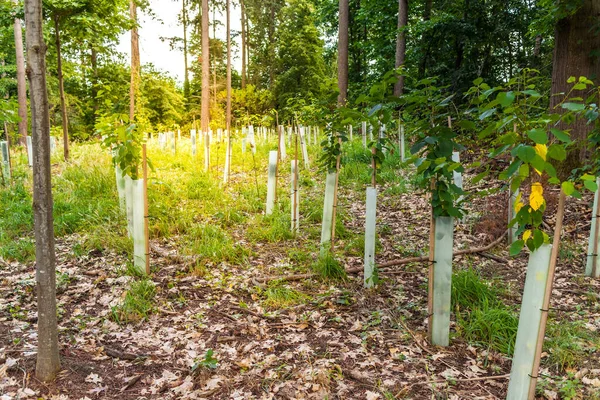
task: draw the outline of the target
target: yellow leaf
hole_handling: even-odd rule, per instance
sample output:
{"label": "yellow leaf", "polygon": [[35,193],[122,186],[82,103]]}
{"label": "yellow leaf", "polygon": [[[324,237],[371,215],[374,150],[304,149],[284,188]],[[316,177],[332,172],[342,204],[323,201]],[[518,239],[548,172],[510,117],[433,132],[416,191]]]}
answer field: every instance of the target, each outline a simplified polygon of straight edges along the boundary
{"label": "yellow leaf", "polygon": [[515,200],[514,207],[516,212],[518,213],[522,208],[525,204],[521,201],[522,194],[520,192]]}
{"label": "yellow leaf", "polygon": [[530,205],[532,209],[537,211],[544,203],[545,201],[543,195],[543,189],[542,185],[538,182],[532,184],[530,197],[529,198]]}
{"label": "yellow leaf", "polygon": [[536,152],[545,162],[547,158],[547,146],[544,144],[536,144],[535,149]]}
{"label": "yellow leaf", "polygon": [[527,241],[531,236],[532,235],[532,231],[530,230],[526,230],[525,232],[524,230],[523,237],[523,241]]}

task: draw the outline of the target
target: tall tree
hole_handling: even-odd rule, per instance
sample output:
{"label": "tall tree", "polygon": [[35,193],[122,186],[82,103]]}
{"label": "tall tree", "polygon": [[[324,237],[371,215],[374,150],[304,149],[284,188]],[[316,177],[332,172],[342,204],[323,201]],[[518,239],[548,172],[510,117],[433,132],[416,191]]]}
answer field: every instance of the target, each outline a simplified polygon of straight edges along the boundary
{"label": "tall tree", "polygon": [[135,115],[135,99],[139,88],[140,74],[140,64],[139,39],[137,21],[137,7],[136,0],[130,0],[130,17],[132,21],[131,36],[131,67],[130,96],[130,107],[129,111],[130,123],[133,123]]}
{"label": "tall tree", "polygon": [[246,86],[246,41],[245,10],[244,0],[240,0],[241,10],[241,40],[242,54],[241,77],[241,87],[243,90]]}
{"label": "tall tree", "polygon": [[231,114],[231,53],[231,42],[230,19],[230,0],[226,0],[226,20],[227,54],[227,75],[226,80],[227,100],[226,107],[226,127],[228,134],[228,139],[230,136]]}
{"label": "tall tree", "polygon": [[188,24],[187,9],[187,5],[186,0],[182,0],[182,14],[183,36],[183,42],[184,64],[184,96],[187,105],[189,100],[190,94],[189,69],[188,71],[188,49],[187,30]]}
{"label": "tall tree", "polygon": [[39,380],[46,382],[54,379],[60,368],[58,341],[56,297],[55,254],[53,219],[53,204],[51,180],[50,149],[50,123],[49,119],[45,61],[46,47],[43,37],[42,12],[42,0],[25,0],[26,42],[32,118],[33,174],[33,206],[36,249],[36,277],[38,316],[38,348],[36,368],[36,375]]}
{"label": "tall tree", "polygon": [[53,18],[55,34],[55,40],[57,55],[57,69],[59,88],[62,120],[63,138],[64,158],[67,162],[69,159],[69,146],[68,123],[67,111],[66,104],[64,86],[64,79],[62,67],[61,47],[60,24],[62,14],[56,11],[53,14]]}
{"label": "tall tree", "polygon": [[[406,29],[408,18],[408,0],[398,0],[398,30],[396,44],[395,67],[398,68],[404,65],[406,54]],[[399,96],[403,93],[404,85],[404,77],[402,74],[394,86],[394,95]]]}
{"label": "tall tree", "polygon": [[346,103],[348,87],[348,37],[349,15],[349,7],[348,0],[339,0],[338,40],[338,60],[337,64],[338,70],[338,90],[339,88],[338,104],[342,105]]}
{"label": "tall tree", "polygon": [[202,67],[201,117],[201,130],[204,135],[208,135],[210,112],[210,65],[209,42],[209,13],[208,0],[202,0],[201,19],[202,32],[201,37]]}
{"label": "tall tree", "polygon": [[18,109],[19,119],[18,128],[21,144],[26,145],[27,141],[26,140],[28,132],[28,118],[27,105],[26,82],[24,55],[21,20],[17,17],[15,17],[14,24],[14,33],[16,57],[17,88],[18,94],[18,103],[19,107]]}
{"label": "tall tree", "polygon": [[[569,92],[567,81],[570,76],[585,76],[600,84],[600,24],[600,0],[583,0],[575,13],[565,15],[557,21],[555,29],[555,44],[553,58],[552,83],[552,93],[556,94]],[[586,155],[584,145],[588,132],[594,127],[582,119],[569,125],[573,140],[577,143],[581,143],[580,151],[570,152],[567,164],[572,167],[580,164],[581,158]],[[560,96],[552,96],[550,106],[553,108],[562,100]],[[558,2],[558,6],[568,6],[567,1],[563,0]],[[586,97],[585,93],[576,90],[574,95]]]}

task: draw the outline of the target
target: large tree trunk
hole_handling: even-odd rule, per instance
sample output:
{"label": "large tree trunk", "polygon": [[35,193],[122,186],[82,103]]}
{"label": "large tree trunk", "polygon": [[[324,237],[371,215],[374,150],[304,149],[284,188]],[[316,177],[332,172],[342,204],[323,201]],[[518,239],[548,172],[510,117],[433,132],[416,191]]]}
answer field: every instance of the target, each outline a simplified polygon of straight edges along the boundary
{"label": "large tree trunk", "polygon": [[245,15],[245,11],[244,0],[240,0],[241,8],[241,39],[242,55],[241,78],[241,86],[243,90],[246,85],[246,38]]}
{"label": "large tree trunk", "polygon": [[50,147],[49,135],[50,129],[46,80],[46,67],[45,62],[46,46],[43,40],[42,13],[41,0],[25,0],[25,11],[28,71],[32,116],[33,176],[33,205],[36,248],[36,275],[38,318],[38,347],[36,369],[36,377],[45,383],[53,379],[60,369],[58,342],[56,298],[55,255],[53,221],[53,204],[51,182]]}
{"label": "large tree trunk", "polygon": [[16,56],[17,87],[18,93],[18,113],[20,120],[18,124],[18,129],[20,137],[20,141],[22,145],[26,145],[26,140],[28,133],[28,123],[26,78],[25,69],[24,55],[21,20],[19,18],[15,18],[14,23],[14,33]]}
{"label": "large tree trunk", "polygon": [[[217,98],[217,65],[216,50],[214,55],[213,53],[212,63],[213,77],[213,97],[212,101],[214,101],[216,106]],[[216,29],[217,22],[216,17],[216,7],[213,7],[213,37],[215,45],[217,44]]]}
{"label": "large tree trunk", "polygon": [[[570,76],[585,76],[595,81],[596,84],[600,84],[600,60],[596,53],[600,47],[600,35],[592,28],[600,18],[600,0],[584,0],[580,9],[573,15],[558,21],[555,30],[555,44],[553,57],[552,94],[567,93],[571,85],[566,83]],[[566,127],[571,130],[571,137],[575,143],[580,143],[579,149],[570,152],[564,166],[569,169],[579,166],[586,155],[585,145],[588,133],[593,126],[587,124],[583,118]],[[554,109],[561,101],[563,96],[556,95],[551,97],[550,108]],[[588,94],[581,91],[575,91],[572,96],[581,96],[585,98]],[[561,112],[560,108],[554,111]]]}
{"label": "large tree trunk", "polygon": [[137,23],[137,5],[135,0],[130,0],[130,15],[133,25],[131,32],[131,69],[130,92],[130,108],[129,113],[130,123],[134,123],[135,113],[135,99],[139,88],[140,66],[139,39]]}
{"label": "large tree trunk", "polygon": [[339,0],[339,7],[338,56],[338,60],[337,64],[338,70],[338,87],[339,91],[338,100],[338,105],[344,105],[347,99],[348,83],[348,33],[349,11],[349,7],[348,0]]}
{"label": "large tree trunk", "polygon": [[202,0],[202,14],[201,18],[202,30],[201,40],[202,62],[202,82],[201,105],[201,130],[204,135],[208,134],[210,113],[210,65],[209,42],[209,15],[208,0]]}
{"label": "large tree trunk", "polygon": [[187,27],[188,23],[187,18],[187,12],[186,7],[187,5],[186,0],[182,0],[182,12],[183,34],[183,41],[184,63],[184,97],[186,104],[187,109],[189,103],[190,89],[189,79],[188,62],[187,36]]}
{"label": "large tree trunk", "polygon": [[58,77],[61,109],[63,136],[64,156],[65,161],[69,161],[69,147],[68,126],[68,122],[64,86],[64,82],[62,68],[61,45],[59,27],[60,29],[60,16],[57,14],[54,15],[55,41],[57,54],[57,69]]}
{"label": "large tree trunk", "polygon": [[[395,67],[398,68],[403,65],[404,65],[406,53],[406,36],[405,29],[407,25],[408,17],[408,0],[398,0],[398,30],[396,46],[395,61]],[[394,87],[394,95],[398,96],[402,95],[404,86],[404,76],[401,75]]]}

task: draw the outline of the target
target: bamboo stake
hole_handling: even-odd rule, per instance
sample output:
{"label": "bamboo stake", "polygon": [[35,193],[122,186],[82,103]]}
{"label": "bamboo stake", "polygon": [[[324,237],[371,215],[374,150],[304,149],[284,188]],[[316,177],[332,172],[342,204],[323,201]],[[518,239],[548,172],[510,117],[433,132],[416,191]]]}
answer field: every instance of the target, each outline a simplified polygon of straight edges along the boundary
{"label": "bamboo stake", "polygon": [[149,237],[148,208],[147,181],[148,177],[147,168],[147,149],[146,144],[142,144],[142,155],[143,177],[143,187],[144,209],[144,224],[145,246],[145,264],[146,274],[149,275],[150,273],[150,256]]}
{"label": "bamboo stake", "polygon": [[338,137],[338,141],[340,148],[340,154],[338,154],[336,162],[336,176],[334,190],[333,212],[332,217],[331,237],[330,246],[330,250],[333,251],[334,247],[335,234],[336,222],[336,218],[338,199],[338,190],[339,176],[341,156],[342,139]]}
{"label": "bamboo stake", "polygon": [[560,239],[563,225],[565,202],[566,197],[565,193],[561,189],[559,200],[551,254],[549,268],[543,302],[540,325],[537,341],[531,378],[528,396],[529,400],[535,399],[535,392],[541,358],[542,351],[546,328],[552,290],[560,243]]}

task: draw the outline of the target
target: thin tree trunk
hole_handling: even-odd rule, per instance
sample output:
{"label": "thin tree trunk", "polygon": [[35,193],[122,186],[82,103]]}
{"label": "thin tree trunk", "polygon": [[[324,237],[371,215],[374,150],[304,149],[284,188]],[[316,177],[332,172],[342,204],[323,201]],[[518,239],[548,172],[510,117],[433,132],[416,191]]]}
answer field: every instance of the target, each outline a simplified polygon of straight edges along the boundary
{"label": "thin tree trunk", "polygon": [[201,18],[202,28],[201,42],[202,60],[202,78],[201,109],[201,128],[203,135],[207,135],[209,129],[210,107],[210,65],[209,42],[209,14],[208,0],[202,0],[202,14]]}
{"label": "thin tree trunk", "polygon": [[[398,68],[403,65],[404,65],[406,53],[406,36],[405,29],[407,25],[408,17],[408,0],[398,0],[398,30],[396,46],[395,63],[395,67]],[[394,87],[394,95],[398,96],[402,95],[404,86],[404,76],[401,75],[396,83]]]}
{"label": "thin tree trunk", "polygon": [[251,38],[250,33],[249,19],[247,13],[245,16],[245,23],[246,27],[245,30],[246,38],[245,42],[246,46],[246,82],[249,83],[250,81],[250,42]]}
{"label": "thin tree trunk", "polygon": [[[213,53],[212,61],[213,79],[213,97],[212,101],[214,101],[216,106],[217,99],[217,81],[216,77],[217,73],[217,66],[216,51],[214,55]],[[217,43],[216,32],[216,7],[213,7],[213,37],[215,44]]]}
{"label": "thin tree trunk", "polygon": [[338,105],[344,105],[347,99],[348,83],[348,32],[349,10],[348,0],[339,0],[339,16],[338,47],[338,61],[337,65],[338,69],[338,87],[339,91],[338,100]]}
{"label": "thin tree trunk", "polygon": [[227,78],[226,76],[227,84],[227,94],[226,117],[226,126],[228,134],[228,147],[229,143],[231,120],[231,43],[230,20],[230,0],[226,0],[226,25],[227,47]]}
{"label": "thin tree trunk", "polygon": [[14,23],[14,33],[16,56],[17,87],[18,95],[18,113],[20,120],[18,124],[18,128],[21,144],[26,146],[26,140],[28,132],[27,92],[23,43],[21,21],[19,18],[15,18]]}
{"label": "thin tree trunk", "polygon": [[64,157],[65,161],[69,161],[69,146],[68,127],[68,123],[64,87],[64,82],[62,68],[61,48],[60,33],[59,29],[60,25],[60,16],[56,13],[54,16],[55,40],[57,53],[57,68],[59,87],[61,107],[62,124],[63,134]]}
{"label": "thin tree trunk", "polygon": [[43,39],[42,14],[41,0],[25,0],[25,11],[28,70],[32,116],[33,178],[33,206],[36,249],[36,277],[38,316],[38,347],[36,367],[36,377],[45,383],[53,379],[60,369],[57,322],[54,231],[53,226],[53,205],[51,181],[50,148],[49,136],[50,132],[46,78],[45,54],[47,49]]}
{"label": "thin tree trunk", "polygon": [[240,0],[241,10],[241,39],[242,55],[241,78],[241,86],[243,90],[246,85],[246,38],[245,15],[245,11],[244,0]]}
{"label": "thin tree trunk", "polygon": [[190,87],[189,81],[188,60],[187,35],[187,27],[188,23],[187,18],[187,12],[186,7],[187,5],[186,0],[182,0],[182,13],[183,35],[183,42],[184,64],[184,97],[186,104],[186,109],[189,105]]}
{"label": "thin tree trunk", "polygon": [[135,113],[135,100],[138,90],[139,85],[140,65],[139,39],[137,23],[137,5],[135,0],[130,0],[130,17],[133,23],[133,26],[131,30],[131,70],[130,93],[130,106],[129,115],[130,123],[134,123]]}

